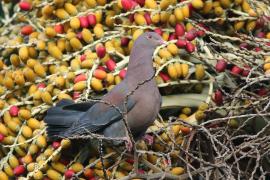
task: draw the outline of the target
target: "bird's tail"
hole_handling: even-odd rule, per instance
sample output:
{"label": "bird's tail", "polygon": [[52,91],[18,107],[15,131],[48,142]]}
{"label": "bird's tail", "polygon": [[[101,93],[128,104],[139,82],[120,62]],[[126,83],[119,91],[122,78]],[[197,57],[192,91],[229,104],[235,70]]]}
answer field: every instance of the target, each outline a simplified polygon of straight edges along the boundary
{"label": "bird's tail", "polygon": [[71,100],[64,99],[57,103],[55,107],[51,107],[47,112],[47,114],[44,119],[47,125],[47,134],[50,140],[54,140],[63,137],[65,133],[73,124],[75,122],[79,119],[84,112],[72,109],[70,109],[64,108],[71,105],[75,105],[73,101]]}

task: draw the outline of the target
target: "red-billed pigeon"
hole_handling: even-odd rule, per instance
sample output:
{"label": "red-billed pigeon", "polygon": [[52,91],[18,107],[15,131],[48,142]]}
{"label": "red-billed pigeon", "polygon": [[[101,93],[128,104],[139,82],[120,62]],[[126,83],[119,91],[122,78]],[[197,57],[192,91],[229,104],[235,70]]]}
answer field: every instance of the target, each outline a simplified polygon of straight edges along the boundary
{"label": "red-billed pigeon", "polygon": [[[90,102],[75,103],[71,100],[63,100],[56,104],[56,106],[49,109],[45,117],[45,121],[47,125],[47,134],[49,139],[66,138],[88,134],[89,132],[104,135],[105,137],[118,138],[123,138],[127,137],[127,131],[121,114],[116,108],[109,105],[107,103],[111,104],[117,107],[122,111],[124,111],[125,98],[129,92],[134,91],[134,93],[128,97],[126,106],[127,110],[127,119],[128,125],[135,140],[143,136],[148,127],[151,125],[157,116],[161,105],[161,96],[154,78],[153,78],[155,71],[154,72],[152,57],[155,49],[164,42],[158,34],[153,32],[146,32],[138,37],[138,38],[135,42],[131,52],[126,76],[122,82],[117,85],[101,99],[103,102]],[[141,85],[136,89],[137,85],[145,81],[147,81]]]}

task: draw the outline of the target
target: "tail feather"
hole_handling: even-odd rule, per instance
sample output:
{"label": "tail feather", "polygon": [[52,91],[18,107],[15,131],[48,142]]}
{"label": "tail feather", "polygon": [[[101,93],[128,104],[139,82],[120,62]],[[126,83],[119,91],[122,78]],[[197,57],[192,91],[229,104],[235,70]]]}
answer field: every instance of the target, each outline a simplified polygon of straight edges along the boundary
{"label": "tail feather", "polygon": [[51,107],[47,112],[47,114],[44,119],[47,125],[47,134],[49,138],[49,139],[53,140],[58,138],[62,136],[72,125],[75,122],[84,114],[84,112],[70,109],[64,109],[65,106],[72,105],[76,105],[73,101],[69,100],[63,100],[58,103],[57,103],[55,107]]}

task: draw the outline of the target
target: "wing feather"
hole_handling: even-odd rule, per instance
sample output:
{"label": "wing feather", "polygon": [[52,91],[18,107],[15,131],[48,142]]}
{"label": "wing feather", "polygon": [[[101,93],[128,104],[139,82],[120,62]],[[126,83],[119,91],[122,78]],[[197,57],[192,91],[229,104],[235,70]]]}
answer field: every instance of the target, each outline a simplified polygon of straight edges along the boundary
{"label": "wing feather", "polygon": [[[90,110],[81,117],[78,122],[74,123],[72,127],[65,133],[66,138],[67,137],[71,135],[76,135],[83,134],[89,132],[93,133],[96,132],[101,131],[108,126],[115,122],[119,121],[123,119],[122,114],[114,107],[108,107],[105,113],[104,111],[103,113],[102,109],[98,109],[101,107],[97,106],[93,106]],[[135,106],[136,102],[130,98],[129,98],[127,102],[127,112],[131,111],[134,106]],[[117,107],[120,109],[123,113],[124,109],[124,104],[121,105]]]}

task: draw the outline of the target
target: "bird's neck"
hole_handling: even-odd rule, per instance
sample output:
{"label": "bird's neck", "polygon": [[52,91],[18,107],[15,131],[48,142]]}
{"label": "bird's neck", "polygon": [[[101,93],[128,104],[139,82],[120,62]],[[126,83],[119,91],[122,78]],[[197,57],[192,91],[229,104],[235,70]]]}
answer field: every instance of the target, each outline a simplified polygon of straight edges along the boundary
{"label": "bird's neck", "polygon": [[138,48],[139,51],[136,51],[136,55],[134,52],[131,52],[130,58],[131,60],[128,65],[127,73],[126,78],[127,81],[136,84],[140,83],[145,80],[149,79],[154,76],[155,70],[154,72],[152,57],[154,50],[146,50],[142,48]]}

